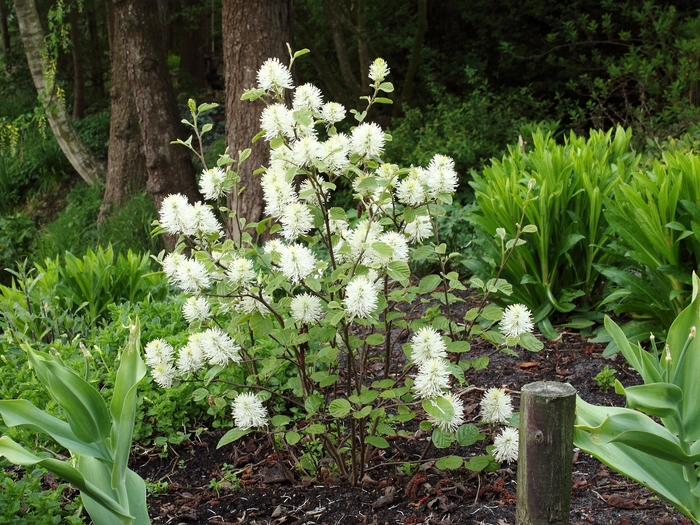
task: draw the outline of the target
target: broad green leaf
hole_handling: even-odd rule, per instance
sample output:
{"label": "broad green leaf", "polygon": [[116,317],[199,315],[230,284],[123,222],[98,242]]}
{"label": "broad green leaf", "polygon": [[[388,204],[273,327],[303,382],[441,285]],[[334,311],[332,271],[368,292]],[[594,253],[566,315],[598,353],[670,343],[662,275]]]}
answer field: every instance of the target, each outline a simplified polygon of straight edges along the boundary
{"label": "broad green leaf", "polygon": [[332,401],[329,405],[329,412],[333,417],[338,418],[342,418],[349,414],[352,409],[351,404],[347,400],[342,398],[339,398]]}
{"label": "broad green leaf", "polygon": [[433,443],[436,448],[440,449],[444,449],[450,447],[454,441],[455,437],[452,432],[444,431],[439,428],[434,428],[431,438]]}
{"label": "broad green leaf", "polygon": [[365,437],[365,442],[375,447],[380,449],[384,449],[389,448],[390,445],[386,439],[380,436],[369,436]]}
{"label": "broad green leaf", "polygon": [[322,424],[317,423],[309,425],[303,429],[306,434],[313,435],[318,435],[323,434],[327,432],[326,426]]}
{"label": "broad green leaf", "polygon": [[126,475],[131,449],[136,411],[137,391],[138,384],[146,374],[146,367],[141,357],[140,324],[138,317],[131,329],[126,349],[122,352],[120,364],[117,374],[111,406],[112,422],[111,444],[114,456],[114,466],[112,472],[112,489],[124,486],[126,482]]}
{"label": "broad green leaf", "polygon": [[222,447],[239,439],[253,432],[251,429],[242,429],[235,427],[228,431],[222,437],[219,441],[217,445],[217,449]]}
{"label": "broad green leaf", "polygon": [[463,459],[458,456],[452,455],[442,457],[435,462],[435,467],[441,470],[455,470],[460,468],[463,463]]}
{"label": "broad green leaf", "polygon": [[455,435],[458,442],[461,446],[465,447],[470,446],[480,440],[484,439],[485,435],[481,433],[476,425],[472,424],[462,424],[456,431]]}
{"label": "broad green leaf", "polygon": [[676,421],[680,421],[680,416],[679,407],[683,397],[683,393],[679,387],[673,384],[665,383],[653,383],[625,388],[616,379],[615,384],[615,389],[616,393],[626,396],[627,402],[627,407],[640,410],[650,415],[662,418],[670,418]]}
{"label": "broad green leaf", "polygon": [[418,286],[419,293],[423,294],[427,294],[432,292],[442,283],[442,279],[439,275],[431,274],[421,279]]}
{"label": "broad green leaf", "polygon": [[463,353],[471,351],[471,344],[467,341],[451,341],[446,346],[448,352],[453,353]]}
{"label": "broad green leaf", "polygon": [[395,280],[404,286],[408,286],[409,282],[410,274],[410,269],[407,263],[402,261],[392,261],[387,267],[387,273],[389,277]]}
{"label": "broad green leaf", "polygon": [[385,339],[383,335],[381,334],[370,334],[365,340],[365,342],[370,346],[376,346],[381,345],[384,343]]}
{"label": "broad green leaf", "polygon": [[470,459],[469,461],[465,462],[464,466],[469,470],[474,471],[481,471],[488,467],[492,459],[488,456],[477,456]]}
{"label": "broad green leaf", "polygon": [[291,418],[288,416],[278,414],[274,416],[273,416],[270,421],[273,426],[276,427],[281,427],[285,426],[291,422]]}
{"label": "broad green leaf", "polygon": [[25,349],[33,366],[39,378],[63,410],[70,426],[77,439],[89,443],[93,443],[104,450],[104,454],[108,455],[106,444],[109,438],[111,428],[109,411],[105,402],[98,391],[81,377],[48,354],[36,352],[26,345]]}
{"label": "broad green leaf", "polygon": [[294,431],[290,431],[285,434],[285,439],[289,445],[294,445],[298,443],[301,439],[301,435],[298,433]]}
{"label": "broad green leaf", "polygon": [[448,400],[441,396],[433,399],[424,399],[422,402],[422,407],[425,412],[437,420],[449,422],[454,419],[454,407]]}

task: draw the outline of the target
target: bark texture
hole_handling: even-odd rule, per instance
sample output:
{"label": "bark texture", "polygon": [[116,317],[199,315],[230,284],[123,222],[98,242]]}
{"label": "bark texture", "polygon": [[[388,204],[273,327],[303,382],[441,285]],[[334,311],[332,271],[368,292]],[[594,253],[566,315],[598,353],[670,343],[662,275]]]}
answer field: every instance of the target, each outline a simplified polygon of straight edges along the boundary
{"label": "bark texture", "polygon": [[106,0],[110,48],[111,76],[111,104],[110,133],[105,191],[98,219],[100,223],[107,218],[114,207],[119,206],[129,197],[145,187],[147,178],[145,157],[136,108],[128,79],[125,53],[122,45],[125,35],[118,35],[114,17],[113,0]]}
{"label": "bark texture", "polygon": [[197,187],[191,158],[187,148],[170,143],[177,138],[185,139],[189,134],[182,125],[167,65],[167,56],[163,38],[164,31],[159,11],[151,0],[114,0],[116,27],[115,35],[119,36],[121,46],[125,53],[127,74],[137,114],[141,140],[144,146],[147,174],[147,190],[159,208],[164,198],[170,194],[181,193],[191,201],[199,200],[200,196]]}
{"label": "bark texture", "polygon": [[570,384],[553,382],[536,382],[524,386],[521,391],[521,416],[518,461],[516,520],[517,525],[568,525],[570,521],[570,505],[572,484],[573,432],[575,417],[576,390]]}
{"label": "bark texture", "polygon": [[81,44],[79,19],[77,7],[72,7],[69,12],[70,33],[72,58],[73,62],[73,79],[74,91],[72,116],[75,120],[84,118],[85,112],[85,77],[83,63],[83,47]]}
{"label": "bark texture", "polygon": [[[264,206],[259,176],[254,176],[252,172],[269,161],[269,149],[267,143],[261,140],[251,145],[252,138],[260,131],[259,117],[262,105],[240,100],[243,90],[257,85],[256,72],[266,59],[277,56],[284,64],[289,61],[286,43],[291,43],[292,21],[292,11],[291,0],[262,0],[254,2],[247,0],[223,0],[223,42],[226,94],[226,113],[227,143],[232,157],[236,158],[238,151],[251,147],[253,152],[241,167],[241,186],[246,188],[240,197],[230,196],[229,206],[248,221],[259,221],[263,216]],[[236,224],[231,224],[231,231],[234,236],[240,235]]]}
{"label": "bark texture", "polygon": [[8,14],[7,7],[5,4],[5,0],[0,0],[0,52],[4,55],[8,54],[10,50],[10,38],[9,34],[7,18]]}
{"label": "bark texture", "polygon": [[13,0],[18,21],[22,40],[33,81],[38,92],[50,126],[60,147],[75,170],[88,184],[93,185],[103,178],[105,173],[104,167],[87,147],[77,133],[67,112],[64,105],[54,98],[54,85],[48,85],[42,63],[41,53],[44,48],[44,34],[34,0]]}

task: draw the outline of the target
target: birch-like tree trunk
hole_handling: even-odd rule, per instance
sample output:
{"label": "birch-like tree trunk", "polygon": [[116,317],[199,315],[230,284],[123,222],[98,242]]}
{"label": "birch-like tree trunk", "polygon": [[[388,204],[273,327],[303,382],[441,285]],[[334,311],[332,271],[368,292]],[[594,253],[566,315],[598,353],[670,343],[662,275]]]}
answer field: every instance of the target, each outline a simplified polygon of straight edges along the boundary
{"label": "birch-like tree trunk", "polygon": [[13,0],[22,40],[32,77],[51,128],[61,149],[78,174],[90,185],[94,185],[105,176],[105,168],[93,154],[78,135],[67,112],[63,103],[55,98],[55,86],[47,81],[44,66],[45,59],[44,34],[34,0]]}

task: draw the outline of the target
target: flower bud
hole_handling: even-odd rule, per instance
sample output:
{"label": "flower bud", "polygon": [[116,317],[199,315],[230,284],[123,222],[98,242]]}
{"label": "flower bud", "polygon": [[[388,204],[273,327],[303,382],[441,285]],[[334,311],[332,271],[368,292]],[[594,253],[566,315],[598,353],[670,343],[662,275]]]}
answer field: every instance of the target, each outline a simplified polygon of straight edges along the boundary
{"label": "flower bud", "polygon": [[650,333],[650,334],[649,338],[650,342],[654,342],[655,341],[655,337],[653,333]]}
{"label": "flower bud", "polygon": [[689,339],[691,340],[695,338],[696,334],[696,327],[694,326],[692,326],[690,330],[690,332]]}
{"label": "flower bud", "polygon": [[667,363],[670,364],[672,360],[670,349],[669,345],[666,345],[665,348],[666,352],[666,356],[665,358]]}

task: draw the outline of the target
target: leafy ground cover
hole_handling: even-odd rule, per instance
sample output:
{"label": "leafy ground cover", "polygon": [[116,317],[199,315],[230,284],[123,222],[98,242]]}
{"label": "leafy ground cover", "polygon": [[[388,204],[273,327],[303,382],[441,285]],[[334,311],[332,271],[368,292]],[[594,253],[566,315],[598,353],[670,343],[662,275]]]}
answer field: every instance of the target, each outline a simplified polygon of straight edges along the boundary
{"label": "leafy ground cover", "polygon": [[[132,468],[148,479],[150,514],[154,523],[226,524],[231,523],[266,524],[295,524],[472,523],[502,525],[515,523],[516,464],[488,473],[471,472],[463,468],[454,471],[437,469],[434,465],[440,457],[453,454],[467,458],[482,453],[483,444],[439,450],[429,444],[428,436],[415,427],[411,438],[391,439],[391,446],[373,459],[360,486],[354,488],[323,465],[317,480],[306,479],[295,472],[294,481],[286,480],[268,437],[260,433],[250,435],[238,442],[217,449],[216,444],[225,431],[205,431],[195,438],[172,448],[165,458],[161,449],[137,448],[132,460]],[[624,398],[606,387],[604,370],[615,370],[614,376],[626,386],[640,384],[640,377],[620,358],[611,360],[602,358],[604,345],[587,343],[576,333],[563,333],[559,341],[544,341],[545,347],[539,354],[517,349],[517,356],[495,353],[487,369],[466,371],[467,386],[463,393],[467,421],[478,422],[479,403],[484,391],[493,386],[503,387],[513,393],[517,410],[518,394],[523,385],[541,380],[570,382],[585,401],[604,405],[624,405]],[[577,451],[574,455],[571,524],[690,524],[688,520],[648,490],[618,475],[587,454]],[[473,345],[473,357],[493,353],[491,345]],[[291,458],[281,457],[281,462],[292,469]]]}

